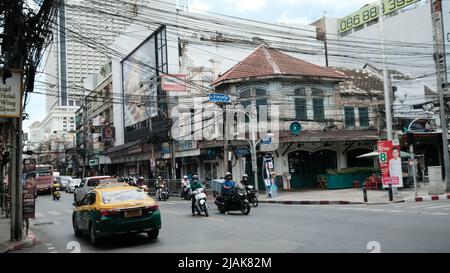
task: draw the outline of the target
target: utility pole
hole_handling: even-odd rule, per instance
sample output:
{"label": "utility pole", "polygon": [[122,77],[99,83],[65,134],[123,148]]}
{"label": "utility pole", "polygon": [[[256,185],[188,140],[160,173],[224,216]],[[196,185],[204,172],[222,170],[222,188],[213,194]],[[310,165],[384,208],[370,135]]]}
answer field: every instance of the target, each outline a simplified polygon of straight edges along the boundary
{"label": "utility pole", "polygon": [[386,123],[387,136],[387,140],[393,140],[393,134],[392,119],[390,93],[388,78],[388,72],[386,64],[385,49],[383,33],[383,0],[379,0],[379,15],[380,33],[381,49],[383,68],[383,79],[385,107]]}
{"label": "utility pole", "polygon": [[20,179],[22,172],[22,115],[18,118],[12,120],[12,139],[11,137],[12,154],[10,168],[11,201],[11,227],[10,240],[22,240],[23,234],[23,230],[22,225],[23,221],[22,212],[22,193],[23,191]]}
{"label": "utility pole", "polygon": [[450,162],[448,144],[448,139],[447,116],[445,110],[445,90],[447,83],[447,73],[448,69],[446,60],[445,43],[446,35],[444,38],[444,28],[443,26],[444,16],[448,17],[447,12],[443,12],[444,7],[446,10],[448,4],[440,0],[430,1],[430,7],[432,16],[434,35],[434,42],[435,58],[437,74],[437,86],[439,97],[439,104],[440,118],[442,133],[442,142],[444,166],[445,172],[444,171],[447,191],[450,191]]}
{"label": "utility pole", "polygon": [[87,110],[87,98],[85,95],[84,99],[83,108],[83,146],[84,150],[83,157],[83,168],[82,177],[85,178],[86,176],[87,155],[88,151],[87,146],[87,132],[86,128]]}
{"label": "utility pole", "polygon": [[447,116],[445,110],[444,88],[445,84],[442,84],[442,85],[439,91],[440,112],[440,116],[442,132],[443,152],[444,163],[445,171],[445,179],[447,187],[447,191],[450,191],[450,162],[448,144],[448,135],[447,120]]}

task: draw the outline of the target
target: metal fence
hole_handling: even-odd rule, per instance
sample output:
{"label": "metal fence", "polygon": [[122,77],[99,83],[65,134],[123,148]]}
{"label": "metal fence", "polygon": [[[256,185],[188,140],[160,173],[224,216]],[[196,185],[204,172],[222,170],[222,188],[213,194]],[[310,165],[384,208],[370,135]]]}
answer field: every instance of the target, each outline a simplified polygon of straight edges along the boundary
{"label": "metal fence", "polygon": [[[179,195],[181,192],[181,179],[166,179],[167,184],[166,184],[168,187],[170,196],[171,195]],[[145,179],[144,184],[148,187],[150,195],[151,194],[156,194],[155,181],[156,183],[157,179]]]}

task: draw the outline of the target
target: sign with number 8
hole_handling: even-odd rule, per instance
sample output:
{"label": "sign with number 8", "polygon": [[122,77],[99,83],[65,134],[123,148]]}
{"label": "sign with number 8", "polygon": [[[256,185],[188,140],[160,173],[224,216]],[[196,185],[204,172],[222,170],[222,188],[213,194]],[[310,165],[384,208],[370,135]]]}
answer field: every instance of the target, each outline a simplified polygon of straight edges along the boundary
{"label": "sign with number 8", "polygon": [[379,156],[380,161],[383,162],[387,162],[387,153],[380,153]]}

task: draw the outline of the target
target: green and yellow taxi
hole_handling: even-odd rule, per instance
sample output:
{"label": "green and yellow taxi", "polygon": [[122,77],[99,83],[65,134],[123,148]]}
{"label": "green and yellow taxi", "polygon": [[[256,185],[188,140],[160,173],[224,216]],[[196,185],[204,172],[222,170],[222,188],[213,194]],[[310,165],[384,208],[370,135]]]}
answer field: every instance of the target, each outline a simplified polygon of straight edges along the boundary
{"label": "green and yellow taxi", "polygon": [[152,239],[157,238],[161,227],[161,217],[158,204],[141,189],[137,187],[130,186],[126,183],[117,183],[99,186],[90,191],[82,200],[74,203],[75,208],[73,214],[72,220],[74,232],[76,236],[80,236],[84,234],[89,234],[91,243],[95,245],[99,238],[116,234],[135,233],[146,233]]}

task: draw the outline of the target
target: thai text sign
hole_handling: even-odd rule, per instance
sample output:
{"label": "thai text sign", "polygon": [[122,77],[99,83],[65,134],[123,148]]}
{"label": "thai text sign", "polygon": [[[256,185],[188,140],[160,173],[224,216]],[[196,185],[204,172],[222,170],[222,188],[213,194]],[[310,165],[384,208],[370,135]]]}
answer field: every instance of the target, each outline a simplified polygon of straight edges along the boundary
{"label": "thai text sign", "polygon": [[21,111],[21,106],[22,84],[22,77],[21,73],[17,72],[11,72],[12,76],[6,79],[4,83],[0,77],[0,117],[20,117]]}
{"label": "thai text sign", "polygon": [[393,141],[378,141],[378,148],[379,160],[383,186],[387,188],[390,183],[394,187],[403,187],[402,175],[401,154],[400,149],[398,145],[393,145]]}
{"label": "thai text sign", "polygon": [[22,209],[23,213],[23,217],[24,219],[29,218],[35,218],[35,194],[33,193],[28,193],[28,192],[23,194],[23,205]]}

